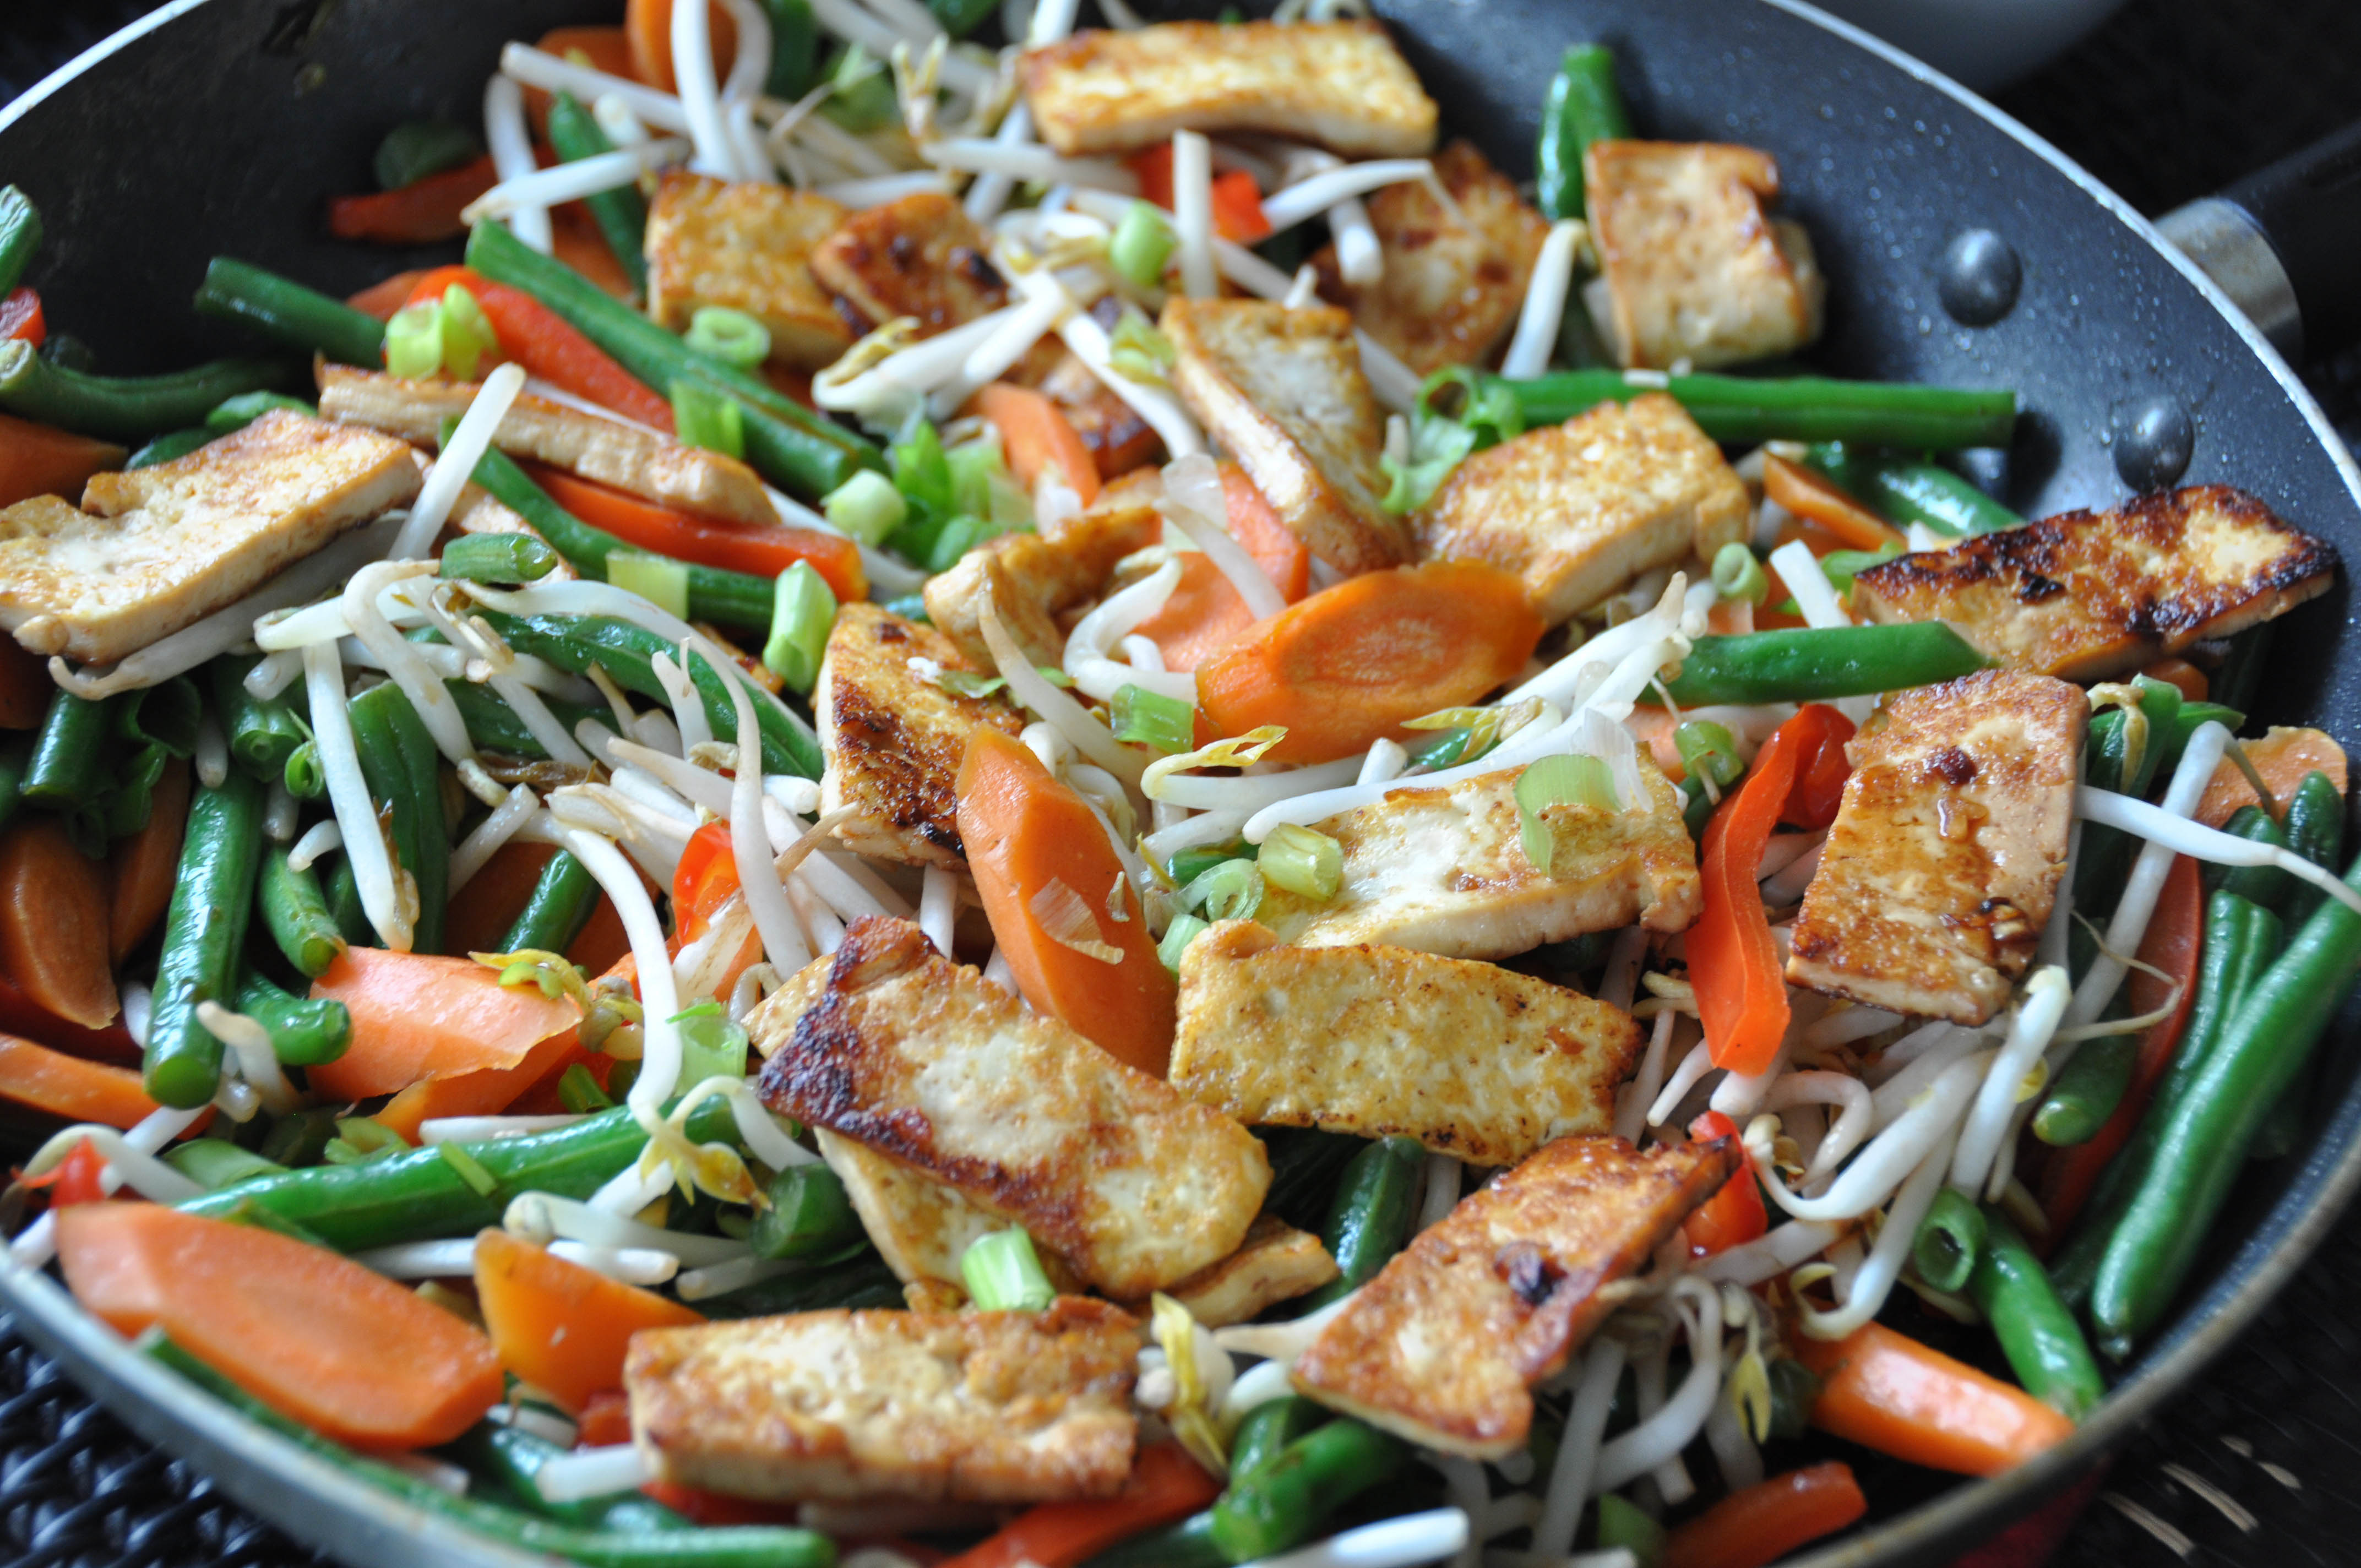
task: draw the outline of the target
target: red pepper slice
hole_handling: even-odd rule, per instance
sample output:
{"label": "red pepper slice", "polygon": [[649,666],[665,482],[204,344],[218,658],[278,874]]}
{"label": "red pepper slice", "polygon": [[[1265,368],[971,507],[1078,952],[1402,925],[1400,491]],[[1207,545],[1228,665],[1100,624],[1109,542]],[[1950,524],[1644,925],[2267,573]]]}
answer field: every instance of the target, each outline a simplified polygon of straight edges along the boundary
{"label": "red pepper slice", "polygon": [[23,340],[38,349],[45,344],[46,327],[40,299],[31,287],[20,285],[0,301],[0,341]]}
{"label": "red pepper slice", "polygon": [[102,1180],[106,1162],[90,1138],[80,1139],[57,1168],[55,1183],[50,1187],[50,1207],[54,1209],[74,1204],[102,1201],[108,1196]]}
{"label": "red pepper slice", "polygon": [[677,941],[686,944],[702,934],[714,911],[739,889],[733,843],[729,825],[719,821],[704,824],[692,837],[678,862],[671,892],[674,905]]}
{"label": "red pepper slice", "polygon": [[[1750,1165],[1743,1165],[1715,1195],[1690,1213],[1683,1226],[1693,1258],[1702,1258],[1763,1235],[1768,1227],[1768,1214]],[[1701,1142],[1721,1137],[1739,1138],[1740,1130],[1730,1117],[1721,1113],[1708,1110],[1688,1124],[1691,1137]]]}

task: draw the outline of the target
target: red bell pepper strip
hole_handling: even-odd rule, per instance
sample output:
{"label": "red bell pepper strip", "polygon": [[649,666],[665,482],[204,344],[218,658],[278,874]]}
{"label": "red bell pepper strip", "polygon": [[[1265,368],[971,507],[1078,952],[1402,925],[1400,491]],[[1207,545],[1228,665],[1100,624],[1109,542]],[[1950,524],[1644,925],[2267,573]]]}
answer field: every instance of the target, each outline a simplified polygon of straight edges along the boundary
{"label": "red bell pepper strip", "polygon": [[867,585],[857,545],[846,537],[784,524],[743,523],[701,518],[664,509],[559,471],[527,464],[528,471],[559,505],[581,521],[620,538],[631,546],[686,562],[774,579],[799,561],[808,562],[827,582],[840,602],[866,597]]}
{"label": "red bell pepper strip", "polygon": [[106,1162],[91,1139],[85,1137],[77,1142],[56,1169],[54,1182],[49,1189],[50,1208],[55,1209],[75,1204],[103,1201],[107,1196],[102,1180]]}
{"label": "red bell pepper strip", "polygon": [[527,293],[490,280],[465,267],[440,267],[425,273],[412,285],[408,303],[439,301],[451,284],[458,284],[476,299],[499,338],[500,356],[522,366],[529,374],[596,404],[669,434],[675,428],[670,402],[636,378],[574,326]]}
{"label": "red bell pepper strip", "polygon": [[333,198],[329,203],[328,228],[335,238],[401,246],[432,244],[459,237],[467,232],[459,214],[497,182],[499,178],[492,158],[487,156],[392,191]]}
{"label": "red bell pepper strip", "polygon": [[[1741,1167],[1714,1196],[1690,1213],[1683,1227],[1693,1258],[1702,1258],[1763,1235],[1768,1227],[1768,1215],[1750,1164]],[[1709,1110],[1692,1120],[1688,1128],[1692,1139],[1705,1141],[1721,1137],[1739,1138],[1740,1129],[1729,1115]]]}
{"label": "red bell pepper strip", "polygon": [[739,890],[732,838],[728,824],[717,821],[705,824],[693,834],[678,862],[671,890],[677,941],[685,945],[702,934],[715,911]]}
{"label": "red bell pepper strip", "polygon": [[1213,1503],[1221,1486],[1173,1442],[1164,1442],[1142,1447],[1122,1491],[1111,1498],[1043,1504],[1028,1509],[985,1541],[949,1560],[941,1568],[1017,1568],[1027,1562],[1042,1568],[1072,1568],[1123,1541],[1187,1516]]}
{"label": "red bell pepper strip", "polygon": [[[1211,182],[1211,212],[1218,236],[1241,244],[1252,244],[1268,236],[1273,231],[1261,204],[1258,189],[1251,175],[1240,169],[1219,172]],[[1126,161],[1138,181],[1142,198],[1169,212],[1173,206],[1173,153],[1169,140],[1138,152]]]}
{"label": "red bell pepper strip", "polygon": [[46,326],[40,299],[31,287],[20,285],[0,301],[0,341],[21,340],[38,349],[46,341]]}

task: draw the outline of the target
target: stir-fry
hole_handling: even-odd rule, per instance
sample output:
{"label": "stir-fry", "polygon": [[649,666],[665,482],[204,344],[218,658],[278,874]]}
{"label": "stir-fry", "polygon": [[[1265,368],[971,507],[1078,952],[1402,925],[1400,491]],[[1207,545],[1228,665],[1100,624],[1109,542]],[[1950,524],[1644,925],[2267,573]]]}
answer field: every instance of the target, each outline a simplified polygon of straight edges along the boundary
{"label": "stir-fry", "polygon": [[1265,20],[1144,25],[1121,0],[1015,2],[986,49],[976,0],[631,0],[627,21],[508,46],[472,128],[399,126],[329,226],[356,244],[466,239],[464,263],[396,274],[346,302],[224,256],[195,299],[257,353],[152,378],[104,377],[23,283],[42,228],[22,192],[0,203],[0,1096],[37,1116],[6,1199],[13,1260],[247,1417],[484,1535],[589,1564],[1016,1566],[1761,1564],[1861,1519],[1860,1452],[1984,1476],[2063,1441],[2189,1287],[2240,1170],[2297,1146],[2313,1047],[2361,968],[2361,866],[2342,874],[2346,759],[2325,734],[2246,725],[2274,618],[2329,587],[2334,553],[2238,489],[2205,485],[2025,521],[1950,461],[2011,441],[2015,395],[1791,375],[1819,333],[1826,287],[1765,149],[1639,139],[1603,47],[1565,53],[1527,187],[1455,139],[1384,27],[1327,0]]}

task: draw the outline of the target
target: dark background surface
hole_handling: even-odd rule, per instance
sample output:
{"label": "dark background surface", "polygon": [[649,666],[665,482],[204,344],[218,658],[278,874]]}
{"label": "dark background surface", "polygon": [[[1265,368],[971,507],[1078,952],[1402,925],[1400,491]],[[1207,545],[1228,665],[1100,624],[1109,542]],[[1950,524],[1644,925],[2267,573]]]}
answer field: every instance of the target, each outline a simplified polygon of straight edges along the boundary
{"label": "dark background surface", "polygon": [[[2354,1216],[2261,1323],[2120,1460],[2057,1561],[2075,1564],[2361,1563],[2361,1489],[2349,1482],[2361,1453],[2361,1324],[2345,1321],[2361,1294],[2361,1214]],[[2361,115],[2361,6],[2345,0],[2257,5],[2229,0],[2136,0],[2060,63],[1997,96],[2002,105],[2152,215],[2213,189]],[[202,1478],[145,1448],[0,1322],[0,1558],[24,1564],[220,1563],[274,1568],[314,1559],[210,1493]],[[0,0],[0,103],[148,6],[141,0]],[[2347,433],[2361,433],[2361,353],[2307,369]]]}

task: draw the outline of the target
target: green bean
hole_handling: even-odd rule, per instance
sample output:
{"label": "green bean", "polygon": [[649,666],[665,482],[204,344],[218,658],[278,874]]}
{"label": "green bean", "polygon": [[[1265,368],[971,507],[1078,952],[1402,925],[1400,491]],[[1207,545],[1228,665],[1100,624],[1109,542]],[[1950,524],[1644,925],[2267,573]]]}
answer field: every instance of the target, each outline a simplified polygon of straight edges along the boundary
{"label": "green bean", "polygon": [[541,1497],[536,1479],[543,1465],[570,1451],[537,1434],[509,1425],[496,1425],[487,1421],[477,1424],[448,1450],[472,1471],[494,1480],[501,1490],[525,1509],[581,1528],[638,1532],[696,1530],[695,1521],[634,1491],[556,1504]]}
{"label": "green bean", "polygon": [[473,581],[513,587],[538,580],[555,568],[562,557],[546,541],[527,533],[480,533],[463,536],[444,547],[438,561],[439,575],[444,578]]}
{"label": "green bean", "polygon": [[249,1197],[242,1193],[232,1193],[228,1204],[214,1216],[226,1223],[269,1231],[312,1246],[324,1246],[318,1236],[304,1227],[258,1204]]}
{"label": "green bean", "polygon": [[1375,1276],[1409,1240],[1425,1152],[1415,1139],[1399,1136],[1385,1138],[1364,1148],[1346,1168],[1322,1233],[1323,1244],[1339,1266],[1340,1277],[1300,1301],[1301,1311],[1311,1312],[1334,1302]]}
{"label": "green bean", "polygon": [[873,1251],[846,1261],[797,1270],[697,1302],[697,1309],[712,1319],[742,1319],[830,1309],[895,1309],[905,1305],[899,1279]]}
{"label": "green bean", "polygon": [[[445,681],[471,740],[479,749],[523,759],[546,760],[549,752],[507,702],[489,687],[455,677]],[[599,711],[544,694],[544,701],[570,733],[582,718],[596,717]]]}
{"label": "green bean", "polygon": [[1968,1295],[1989,1322],[2019,1384],[2035,1398],[2078,1421],[2105,1396],[2105,1384],[2077,1321],[2052,1285],[2048,1275],[2009,1218],[1997,1206],[1986,1206],[1987,1241],[1968,1284]]}
{"label": "green bean", "polygon": [[263,976],[249,970],[239,986],[236,1009],[263,1025],[269,1036],[276,1058],[287,1066],[313,1067],[337,1060],[350,1047],[353,1024],[346,1003],[331,998],[296,997]]}
{"label": "green bean", "polygon": [[1955,1189],[1945,1187],[1921,1222],[1913,1241],[1912,1259],[1922,1280],[1938,1290],[1955,1294],[1966,1285],[1983,1248],[1986,1234],[1984,1215],[1975,1203]]}
{"label": "green bean", "polygon": [[1814,445],[1806,460],[1864,504],[1898,525],[1920,522],[1939,533],[1954,537],[2002,531],[2021,525],[2025,520],[1954,471],[1933,462],[1898,454],[1864,450],[1835,441]]}
{"label": "green bean", "polygon": [[756,1255],[768,1259],[802,1259],[841,1251],[849,1244],[861,1240],[864,1234],[840,1179],[824,1164],[792,1166],[774,1177],[768,1194],[770,1206],[757,1212],[748,1239]]}
{"label": "green bean", "polygon": [[565,264],[532,250],[500,225],[476,225],[467,249],[467,263],[486,277],[532,294],[576,326],[647,385],[664,391],[680,378],[733,397],[743,406],[746,459],[776,483],[815,498],[835,489],[862,467],[883,469],[883,457],[873,445],[827,422],[757,378],[694,353],[676,335],[610,297]]}
{"label": "green bean", "polygon": [[192,1138],[170,1147],[160,1157],[170,1166],[210,1190],[219,1190],[255,1178],[284,1173],[285,1167],[220,1137]]}
{"label": "green bean", "polygon": [[1636,1568],[1663,1568],[1668,1536],[1664,1526],[1631,1502],[1614,1493],[1605,1493],[1597,1499],[1598,1516],[1596,1546],[1601,1552],[1620,1549],[1630,1553]]}
{"label": "green bean", "polygon": [[1209,1508],[1165,1528],[1127,1540],[1088,1560],[1082,1568],[1225,1568],[1228,1561],[1213,1540],[1213,1514]]}
{"label": "green bean", "polygon": [[446,909],[450,847],[439,779],[439,756],[423,721],[397,685],[388,681],[349,702],[348,712],[359,760],[372,799],[391,808],[391,839],[400,871],[406,871],[415,883],[418,906],[411,950],[428,954],[440,952]]}
{"label": "green bean", "polygon": [[1536,158],[1536,206],[1551,220],[1582,217],[1585,210],[1583,159],[1587,148],[1595,141],[1626,139],[1632,134],[1629,117],[1614,79],[1615,59],[1605,46],[1594,43],[1568,47],[1547,91]]}
{"label": "green bean", "polygon": [[60,687],[52,693],[49,708],[36,737],[20,788],[25,800],[54,810],[71,812],[87,806],[100,791],[100,762],[112,730],[109,699],[86,699]]}
{"label": "green bean", "polygon": [[[585,204],[635,293],[643,297],[647,291],[647,271],[643,252],[648,207],[636,184],[629,183],[585,198]],[[549,142],[560,161],[571,162],[613,151],[614,146],[588,110],[569,92],[560,91],[552,101],[547,116]],[[800,94],[800,90],[785,95],[789,103]]]}
{"label": "green bean", "polygon": [[222,359],[184,371],[147,378],[109,378],[70,369],[46,359],[27,341],[0,342],[0,409],[27,419],[108,440],[134,442],[201,422],[210,410],[235,394],[282,384],[287,378],[282,367],[273,362],[246,359]]}
{"label": "green bean", "polygon": [[0,187],[0,296],[5,296],[17,287],[43,239],[43,225],[38,210],[19,187],[13,184]]}
{"label": "green bean", "polygon": [[[2276,865],[2226,867],[2207,865],[2202,875],[2209,893],[2217,890],[2234,894],[2259,906],[2283,912],[2294,880],[2289,872]],[[2257,805],[2241,808],[2224,825],[2223,831],[2234,837],[2282,849],[2290,848],[2287,837],[2277,823]]]}
{"label": "green bean", "polygon": [[214,709],[227,740],[232,761],[253,777],[266,782],[283,776],[291,755],[309,738],[284,697],[258,698],[247,689],[244,679],[258,662],[258,657],[226,657],[212,662],[212,681]]}
{"label": "green bean", "polygon": [[1246,1415],[1232,1441],[1229,1473],[1233,1481],[1250,1477],[1294,1442],[1334,1418],[1330,1410],[1301,1396],[1288,1395],[1258,1404]]}
{"label": "green bean", "polygon": [[[1667,684],[1673,701],[1683,707],[1781,701],[1806,702],[1938,684],[1984,669],[1988,662],[1943,621],[1793,630],[1697,638],[1676,677]],[[1659,701],[1652,693],[1642,701]]]}
{"label": "green bean", "polygon": [[215,439],[212,432],[202,427],[192,427],[166,433],[148,441],[131,454],[125,466],[126,471],[134,471],[177,459],[201,448]]}
{"label": "green bean", "polygon": [[[765,89],[769,95],[792,103],[816,86],[818,25],[809,0],[762,0],[771,23],[773,40],[771,67]],[[983,0],[952,0],[972,5]],[[948,28],[956,36],[961,36],[957,28]]]}
{"label": "green bean", "polygon": [[1329,1516],[1345,1502],[1389,1478],[1403,1464],[1406,1451],[1400,1441],[1351,1418],[1334,1420],[1290,1445],[1251,1475],[1235,1478],[1213,1507],[1212,1534],[1215,1543],[1233,1564],[1256,1561],[1283,1552],[1311,1539]]}
{"label": "green bean", "polygon": [[325,798],[326,787],[324,771],[316,744],[307,738],[290,752],[280,780],[298,800],[315,801]]}
{"label": "green bean", "polygon": [[600,891],[595,878],[578,860],[567,851],[558,850],[544,867],[522,909],[502,939],[500,951],[511,953],[527,949],[562,953],[569,948],[593,915]]}
{"label": "green bean", "polygon": [[1257,1130],[1268,1149],[1273,1177],[1264,1202],[1265,1209],[1301,1229],[1316,1232],[1325,1214],[1342,1172],[1366,1144],[1362,1139],[1316,1129],[1268,1127]]}
{"label": "green bean", "polygon": [[[2342,859],[2345,806],[2344,798],[2327,774],[2317,770],[2304,775],[2286,805],[2285,836],[2289,848],[2314,864],[2331,868]],[[2293,883],[2292,878],[2283,914],[2291,926],[2308,919],[2326,894],[2310,883]]]}
{"label": "green bean", "polygon": [[2140,1051],[2140,1035],[2128,1032],[2100,1036],[2085,1042],[2050,1084],[2031,1122],[2036,1137],[2056,1147],[2087,1143],[2114,1113],[2129,1086]]}
{"label": "green bean", "polygon": [[1518,400],[1527,430],[1562,422],[1608,400],[1627,400],[1650,390],[1665,390],[1683,405],[1708,437],[1741,446],[1777,439],[1810,442],[1842,441],[1926,450],[2008,445],[2015,415],[2015,393],[1803,377],[1778,378],[1700,374],[1663,378],[1653,372],[1633,376],[1616,370],[1575,370],[1519,381],[1487,376],[1482,385],[1505,387]]}
{"label": "green bean", "polygon": [[375,369],[382,367],[385,327],[372,317],[327,296],[248,263],[225,257],[214,258],[193,302],[198,314],[244,323],[270,343],[305,354],[321,353],[333,361]]}
{"label": "green bean", "polygon": [[[2129,751],[2132,729],[2128,715],[2119,708],[2109,708],[2092,718],[2086,741],[2085,777],[2094,786],[2145,799],[2157,776],[2165,750],[2172,741],[2182,704],[2179,691],[2166,683],[2151,682],[2142,686],[2139,708],[2146,726],[2146,740],[2136,757]],[[2121,895],[2136,847],[2132,837],[2115,828],[2086,823],[2077,854],[2073,907],[2088,910],[2112,909]]]}
{"label": "green bean", "polygon": [[384,1490],[412,1509],[456,1521],[511,1548],[560,1557],[595,1568],[832,1568],[836,1551],[828,1537],[806,1530],[774,1526],[731,1526],[688,1529],[587,1529],[553,1521],[491,1502],[453,1494],[431,1480],[346,1449],[266,1406],[160,1333],[144,1345],[147,1354],[252,1420]]}
{"label": "green bean", "polygon": [[423,120],[399,123],[383,137],[373,157],[372,170],[382,191],[403,189],[431,176],[472,161],[484,153],[482,143],[472,130],[447,121]]}
{"label": "green bean", "polygon": [[928,9],[954,38],[961,38],[972,33],[998,10],[993,0],[928,0]]}
{"label": "green bean", "polygon": [[288,846],[272,843],[265,848],[258,885],[258,904],[267,929],[290,964],[302,974],[314,979],[325,971],[348,945],[337,926],[317,876],[311,868],[294,869]]}
{"label": "green bean", "polygon": [[111,709],[116,735],[135,745],[160,744],[173,757],[186,758],[193,752],[204,707],[194,681],[183,674],[153,685],[121,694]]}
{"label": "green bean", "polygon": [[2209,694],[2213,699],[2243,710],[2252,706],[2270,655],[2278,623],[2268,620],[2230,637],[2221,664],[2213,671],[2209,683]]}
{"label": "green bean", "polygon": [[[153,791],[171,758],[162,745],[151,743],[138,749],[111,770],[113,776],[95,817],[108,841],[135,835],[146,826],[152,809]],[[77,810],[68,818],[69,831],[79,839],[94,818],[87,810]]]}
{"label": "green bean", "polygon": [[16,735],[0,741],[0,829],[13,821],[23,800],[22,789],[30,758],[32,740],[28,736]]}
{"label": "green bean", "polygon": [[253,391],[229,398],[209,411],[204,420],[204,427],[216,437],[236,433],[271,411],[284,410],[316,418],[317,411],[314,405],[301,399],[272,391]]}
{"label": "green bean", "polygon": [[206,1103],[219,1088],[223,1044],[196,1020],[196,1007],[203,1000],[232,1005],[261,859],[263,790],[256,781],[233,768],[218,787],[198,786],[192,801],[172,896],[168,908],[153,992],[153,1010],[143,1056],[143,1080],[148,1095],[161,1105],[185,1109]]}
{"label": "green bean", "polygon": [[331,916],[348,947],[372,945],[376,940],[374,928],[360,900],[356,874],[349,853],[336,853],[323,884]]}
{"label": "green bean", "polygon": [[320,1160],[326,1145],[336,1136],[335,1121],[346,1113],[343,1107],[331,1105],[296,1110],[273,1121],[258,1148],[264,1157],[290,1168],[313,1167]]}

